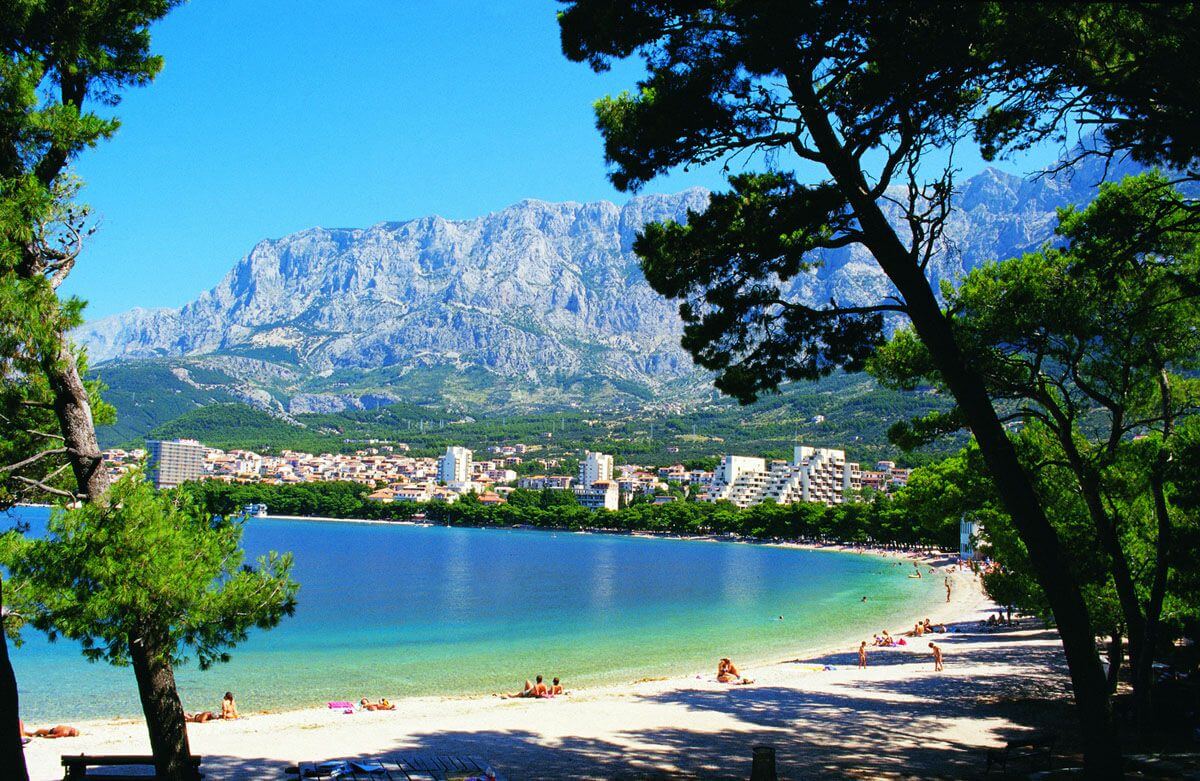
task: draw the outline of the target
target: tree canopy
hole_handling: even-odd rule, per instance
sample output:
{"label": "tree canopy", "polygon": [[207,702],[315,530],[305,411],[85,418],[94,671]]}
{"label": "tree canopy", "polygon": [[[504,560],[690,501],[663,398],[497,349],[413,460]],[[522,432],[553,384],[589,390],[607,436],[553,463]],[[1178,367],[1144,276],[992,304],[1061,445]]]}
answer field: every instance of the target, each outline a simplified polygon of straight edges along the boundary
{"label": "tree canopy", "polygon": [[[860,0],[807,4],[772,0],[624,0],[569,0],[559,17],[564,54],[602,71],[616,59],[638,56],[648,71],[635,90],[598,100],[595,110],[615,186],[632,190],[673,167],[709,163],[756,165],[767,173],[737,177],[710,219],[689,215],[688,224],[648,230],[640,243],[647,277],[660,292],[681,300],[688,348],[701,363],[716,370],[721,388],[745,400],[790,378],[805,378],[860,361],[879,340],[879,315],[908,319],[977,443],[990,475],[1006,487],[1001,496],[1059,624],[1084,733],[1086,769],[1096,776],[1119,773],[1118,743],[1081,585],[1071,574],[1065,548],[989,394],[987,381],[967,357],[960,336],[925,275],[930,259],[944,249],[943,230],[952,206],[955,146],[973,137],[990,157],[1050,139],[1066,140],[1081,122],[1100,127],[1080,154],[1124,155],[1186,167],[1195,158],[1194,121],[1200,82],[1176,67],[1196,54],[1170,28],[1186,33],[1200,23],[1200,9],[1190,3],[1166,16],[1145,3],[1120,11],[1112,4],[921,3]],[[869,253],[894,286],[863,301],[836,301],[803,307],[790,280],[817,267],[821,253],[853,248]],[[693,235],[721,242],[714,252]]]}

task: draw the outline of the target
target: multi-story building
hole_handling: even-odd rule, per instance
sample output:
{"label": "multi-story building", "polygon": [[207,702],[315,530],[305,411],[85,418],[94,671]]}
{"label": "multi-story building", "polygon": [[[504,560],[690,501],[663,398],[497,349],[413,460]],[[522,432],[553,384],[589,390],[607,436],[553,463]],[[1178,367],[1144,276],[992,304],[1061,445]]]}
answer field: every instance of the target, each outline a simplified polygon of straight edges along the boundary
{"label": "multi-story building", "polygon": [[472,451],[466,448],[458,446],[449,446],[441,459],[437,479],[449,486],[470,482],[472,475]]}
{"label": "multi-story building", "polygon": [[982,529],[976,520],[968,518],[964,515],[960,520],[960,542],[959,559],[970,560],[979,557],[979,553],[976,544]]}
{"label": "multi-story building", "polygon": [[782,505],[798,502],[817,502],[829,505],[841,503],[849,492],[861,488],[861,471],[857,463],[847,461],[843,450],[796,446],[792,462],[778,460],[767,463],[764,459],[738,456],[726,456],[715,472],[711,486],[706,498],[710,501],[727,500],[741,507],[755,506],[768,498]]}
{"label": "multi-story building", "polygon": [[173,488],[189,480],[198,480],[203,476],[207,448],[195,440],[174,440],[170,441],[148,441],[147,446],[149,470],[148,476],[157,489]]}
{"label": "multi-story building", "polygon": [[586,451],[584,459],[580,462],[579,473],[579,484],[584,487],[589,487],[598,482],[611,482],[614,476],[612,456],[596,452]]}
{"label": "multi-story building", "polygon": [[535,490],[554,489],[570,489],[573,478],[569,476],[559,475],[534,475],[525,477],[519,478],[518,483],[518,487],[525,489]]}
{"label": "multi-story building", "polygon": [[619,507],[619,491],[617,483],[611,480],[594,481],[590,486],[579,486],[574,489],[577,500],[581,506],[591,509],[602,509],[616,511]]}

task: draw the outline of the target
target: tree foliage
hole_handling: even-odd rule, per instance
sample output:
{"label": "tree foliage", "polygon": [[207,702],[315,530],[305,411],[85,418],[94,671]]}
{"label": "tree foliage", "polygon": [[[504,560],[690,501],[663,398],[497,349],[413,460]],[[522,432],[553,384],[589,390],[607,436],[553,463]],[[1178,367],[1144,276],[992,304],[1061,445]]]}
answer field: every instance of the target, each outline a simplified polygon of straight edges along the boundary
{"label": "tree foliage", "polygon": [[[1182,436],[1194,426],[1200,392],[1200,284],[1200,244],[1193,229],[1191,207],[1161,174],[1149,173],[1105,185],[1087,208],[1062,210],[1058,230],[1064,245],[975,269],[958,287],[943,290],[960,345],[987,383],[991,397],[1011,410],[1009,419],[1022,425],[1026,459],[1062,538],[1078,552],[1075,570],[1085,584],[1094,622],[1110,634],[1129,638],[1139,699],[1149,695],[1151,659],[1183,624],[1200,613],[1200,592],[1184,587],[1174,571],[1187,566],[1197,551],[1184,548],[1197,516],[1173,497],[1191,490],[1192,471],[1175,463],[1188,457]],[[939,381],[928,352],[911,332],[901,332],[873,358],[872,371],[897,386]],[[943,432],[922,422],[896,430],[897,436],[910,444]],[[961,419],[956,410],[944,415],[949,422]],[[1019,569],[1025,561],[1017,555],[1012,564]]]}
{"label": "tree foliage", "polygon": [[[747,177],[735,182],[730,204],[741,194],[747,209],[723,208],[705,234],[723,237],[723,254],[701,259],[686,227],[650,230],[644,243],[647,276],[666,294],[682,299],[692,354],[717,370],[721,387],[745,400],[774,387],[791,372],[805,376],[829,363],[859,360],[879,337],[866,316],[888,312],[907,316],[977,441],[990,473],[1006,487],[1001,495],[1059,623],[1084,733],[1086,770],[1096,776],[1120,773],[1117,741],[1080,584],[1069,577],[1068,554],[1000,421],[985,379],[966,356],[949,312],[943,310],[924,272],[942,246],[955,169],[945,158],[961,140],[974,135],[990,156],[1065,133],[1077,119],[1101,123],[1097,153],[1191,164],[1195,134],[1193,117],[1200,92],[1194,72],[1182,74],[1176,64],[1196,55],[1171,29],[1195,29],[1200,12],[1191,2],[1166,19],[1152,4],[1131,5],[1125,14],[1106,4],[928,3],[857,0],[824,3],[670,0],[570,0],[559,16],[564,54],[602,71],[614,60],[638,55],[648,70],[635,91],[603,99],[595,107],[613,183],[632,190],[677,165],[754,159],[770,169],[816,169],[815,183],[780,187],[780,178]],[[856,245],[870,254],[895,287],[851,308],[836,300],[798,315],[788,276],[813,268],[820,258],[792,257],[792,250],[831,252]],[[852,325],[844,339],[828,340],[824,322]],[[759,229],[780,216],[778,239]],[[675,278],[672,265],[694,270],[689,278]]]}
{"label": "tree foliage", "polygon": [[3,564],[10,571],[11,608],[52,638],[61,636],[80,641],[86,658],[121,665],[129,664],[130,645],[152,635],[163,660],[177,666],[194,653],[202,669],[229,659],[227,650],[245,640],[251,628],[269,629],[294,611],[297,586],[290,578],[291,556],[272,553],[252,565],[245,564],[240,546],[242,523],[233,516],[211,516],[200,510],[187,493],[157,493],[136,470],[116,481],[107,504],[88,503],[75,510],[54,509],[45,537],[29,539],[11,531],[5,538]]}

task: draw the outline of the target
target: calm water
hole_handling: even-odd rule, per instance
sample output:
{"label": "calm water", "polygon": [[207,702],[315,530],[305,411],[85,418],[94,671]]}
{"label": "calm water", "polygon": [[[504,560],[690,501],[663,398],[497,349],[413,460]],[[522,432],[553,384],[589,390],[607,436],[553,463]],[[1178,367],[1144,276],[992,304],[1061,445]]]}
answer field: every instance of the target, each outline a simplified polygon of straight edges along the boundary
{"label": "calm water", "polygon": [[[295,577],[301,585],[297,613],[274,630],[254,633],[246,644],[234,650],[232,662],[201,673],[193,663],[176,671],[185,709],[216,708],[221,692],[233,690],[243,711],[315,705],[328,700],[514,690],[535,673],[561,676],[569,688],[709,669],[721,655],[744,662],[774,660],[835,641],[853,642],[936,600],[942,580],[906,578],[907,569],[874,557],[735,544],[584,534],[255,519],[247,524],[244,543],[252,557],[272,549],[295,552]],[[23,647],[12,650],[25,720],[35,721],[140,715],[131,670],[86,662],[73,642],[48,643],[42,634],[27,629]],[[15,511],[38,528],[46,522],[47,510],[29,508]]]}

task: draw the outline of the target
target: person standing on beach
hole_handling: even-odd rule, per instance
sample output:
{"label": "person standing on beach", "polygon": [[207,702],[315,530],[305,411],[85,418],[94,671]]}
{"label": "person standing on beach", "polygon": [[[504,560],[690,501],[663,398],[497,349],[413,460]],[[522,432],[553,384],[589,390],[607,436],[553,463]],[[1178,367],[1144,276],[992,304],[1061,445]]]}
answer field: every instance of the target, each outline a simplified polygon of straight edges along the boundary
{"label": "person standing on beach", "polygon": [[934,643],[930,641],[929,646],[932,651],[934,662],[934,669],[936,673],[944,670],[942,649]]}
{"label": "person standing on beach", "polygon": [[866,641],[862,641],[858,650],[858,665],[859,669],[865,669],[867,666],[867,652],[866,648],[867,644]]}
{"label": "person standing on beach", "polygon": [[949,576],[946,576],[945,580],[946,598],[946,602],[951,602],[951,595],[952,585]]}

